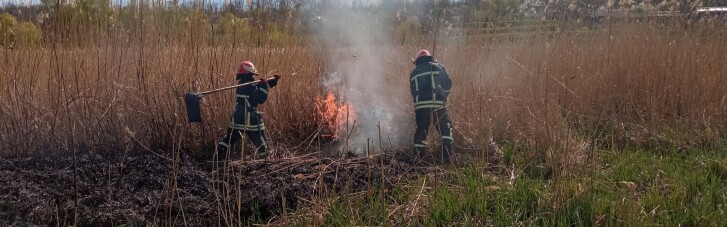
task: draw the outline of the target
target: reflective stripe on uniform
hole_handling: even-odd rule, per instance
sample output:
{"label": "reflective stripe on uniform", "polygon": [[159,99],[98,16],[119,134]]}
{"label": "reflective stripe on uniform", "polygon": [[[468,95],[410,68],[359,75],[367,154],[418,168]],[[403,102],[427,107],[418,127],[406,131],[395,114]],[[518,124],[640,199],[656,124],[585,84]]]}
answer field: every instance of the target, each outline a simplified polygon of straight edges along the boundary
{"label": "reflective stripe on uniform", "polygon": [[419,91],[418,78],[424,76],[430,76],[432,81],[432,87],[436,86],[435,85],[434,81],[434,75],[437,74],[438,76],[439,72],[440,71],[428,71],[430,72],[426,72],[418,74],[414,76],[410,79],[410,81],[414,81],[415,87],[415,91]]}
{"label": "reflective stripe on uniform", "polygon": [[260,139],[262,142],[260,146],[260,147],[264,147],[267,148],[267,144],[265,138],[264,138],[262,133],[258,133],[260,134]]}
{"label": "reflective stripe on uniform", "polygon": [[255,129],[260,128],[260,125],[252,125],[238,124],[230,123],[229,126],[231,127],[244,128],[248,128]]}
{"label": "reflective stripe on uniform", "polygon": [[249,100],[249,96],[247,95],[243,95],[237,94],[236,97],[239,98],[243,98],[245,101],[246,106],[250,107],[251,106]]}
{"label": "reflective stripe on uniform", "polygon": [[440,104],[430,104],[428,105],[423,105],[415,106],[415,109],[432,108],[440,108],[444,106]]}
{"label": "reflective stripe on uniform", "polygon": [[442,136],[441,138],[444,140],[449,140],[453,141],[454,140],[452,136]]}
{"label": "reflective stripe on uniform", "polygon": [[[433,72],[429,72],[432,74],[431,79],[431,84],[432,90],[434,90],[438,87],[436,83],[434,75],[434,71],[431,71]],[[434,93],[434,98],[432,98],[436,100],[436,93]],[[437,73],[438,74],[439,74],[438,70]]]}
{"label": "reflective stripe on uniform", "polygon": [[235,129],[249,131],[258,131],[262,128],[258,125],[252,125],[236,124],[232,124],[232,122],[229,126],[230,128]]}
{"label": "reflective stripe on uniform", "polygon": [[451,124],[452,123],[447,123],[447,127],[449,131],[448,134],[450,138],[452,138],[451,140],[453,140],[453,134],[452,130],[453,131]]}
{"label": "reflective stripe on uniform", "polygon": [[227,143],[223,142],[219,142],[218,145],[224,146],[225,148],[229,149],[230,147]]}
{"label": "reflective stripe on uniform", "polygon": [[441,73],[438,71],[430,71],[428,72],[421,73],[412,77],[410,81],[414,81],[417,93],[419,91],[418,78],[424,76],[430,76],[432,92],[431,100],[425,101],[419,101],[418,96],[416,96],[414,106],[415,104],[415,109],[428,108],[435,108],[442,107],[445,103],[442,101],[437,101],[437,92],[434,92],[435,88],[442,87],[436,84],[435,76]]}
{"label": "reflective stripe on uniform", "polygon": [[426,101],[420,101],[415,103],[415,105],[433,104],[444,104],[444,101],[433,100],[430,100]]}
{"label": "reflective stripe on uniform", "polygon": [[[250,114],[245,114],[245,119],[244,124],[247,126],[245,127],[249,126],[253,126],[251,124],[250,118]],[[234,123],[233,121],[232,123]]]}
{"label": "reflective stripe on uniform", "polygon": [[[257,125],[254,125],[250,124],[250,113],[243,114],[245,119],[243,124],[236,124],[235,121],[236,123],[234,116],[233,117],[229,123],[229,128],[236,129],[240,129],[249,131],[253,131],[249,129],[252,129],[256,131],[261,126]],[[239,95],[242,96],[244,95]]]}
{"label": "reflective stripe on uniform", "polygon": [[426,147],[426,145],[424,144],[414,144],[414,147]]}
{"label": "reflective stripe on uniform", "polygon": [[260,88],[260,92],[261,91],[266,94],[268,94],[268,92],[266,88]]}
{"label": "reflective stripe on uniform", "polygon": [[431,100],[429,101],[420,101],[415,103],[415,109],[425,108],[429,108],[431,107],[436,108],[444,106],[444,102],[443,101]]}
{"label": "reflective stripe on uniform", "polygon": [[433,77],[434,74],[438,75],[439,73],[439,71],[428,71],[430,72],[426,72],[418,74],[414,76],[410,79],[410,81],[414,81],[417,80],[418,77],[425,76],[429,75]]}
{"label": "reflective stripe on uniform", "polygon": [[245,114],[245,117],[246,119],[244,124],[236,124],[234,121],[234,120],[229,123],[229,127],[233,129],[243,130],[248,131],[258,131],[263,127],[262,124],[256,125],[250,124],[250,114]]}
{"label": "reflective stripe on uniform", "polygon": [[252,132],[256,132],[261,130],[257,128],[241,127],[229,127],[236,130],[238,130]]}

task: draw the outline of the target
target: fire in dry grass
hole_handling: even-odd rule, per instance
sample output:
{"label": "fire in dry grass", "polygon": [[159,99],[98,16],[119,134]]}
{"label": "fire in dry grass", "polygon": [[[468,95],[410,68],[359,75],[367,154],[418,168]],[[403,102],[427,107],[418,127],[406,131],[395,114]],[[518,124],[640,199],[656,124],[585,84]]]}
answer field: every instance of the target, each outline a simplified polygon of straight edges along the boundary
{"label": "fire in dry grass", "polygon": [[[331,138],[338,141],[344,133],[347,127],[346,124],[353,121],[355,118],[354,113],[354,109],[350,102],[343,101],[340,97],[337,97],[336,93],[332,91],[328,91],[324,98],[320,95],[316,97],[316,101],[315,106],[322,123],[327,130],[327,132],[322,136]],[[343,96],[342,92],[339,96]]]}

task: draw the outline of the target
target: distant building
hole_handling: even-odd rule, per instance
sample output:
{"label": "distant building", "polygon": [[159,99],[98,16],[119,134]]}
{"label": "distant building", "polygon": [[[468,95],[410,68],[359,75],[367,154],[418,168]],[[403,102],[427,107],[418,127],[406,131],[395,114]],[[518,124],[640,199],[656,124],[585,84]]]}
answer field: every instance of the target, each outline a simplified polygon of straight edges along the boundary
{"label": "distant building", "polygon": [[718,18],[727,19],[727,7],[701,7],[697,9],[695,13],[698,18]]}

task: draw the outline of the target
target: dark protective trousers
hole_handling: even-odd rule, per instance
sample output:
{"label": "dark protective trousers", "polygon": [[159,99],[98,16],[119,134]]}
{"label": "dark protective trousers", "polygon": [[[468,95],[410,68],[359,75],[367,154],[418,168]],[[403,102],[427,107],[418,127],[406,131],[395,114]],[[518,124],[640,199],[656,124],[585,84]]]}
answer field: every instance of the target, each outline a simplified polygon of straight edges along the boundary
{"label": "dark protective trousers", "polygon": [[433,121],[442,139],[442,146],[441,157],[443,162],[448,163],[450,162],[450,157],[452,149],[453,137],[453,132],[449,116],[448,116],[446,108],[424,108],[415,110],[416,116],[416,130],[413,142],[416,153],[421,159],[426,153],[426,146],[423,142],[427,139],[430,126]]}
{"label": "dark protective trousers", "polygon": [[237,107],[234,113],[225,136],[218,144],[218,157],[221,161],[227,158],[227,154],[232,146],[241,140],[243,131],[245,133],[255,147],[257,151],[258,156],[263,157],[268,155],[267,139],[265,133],[265,129],[261,114],[257,112],[248,112],[243,108]]}

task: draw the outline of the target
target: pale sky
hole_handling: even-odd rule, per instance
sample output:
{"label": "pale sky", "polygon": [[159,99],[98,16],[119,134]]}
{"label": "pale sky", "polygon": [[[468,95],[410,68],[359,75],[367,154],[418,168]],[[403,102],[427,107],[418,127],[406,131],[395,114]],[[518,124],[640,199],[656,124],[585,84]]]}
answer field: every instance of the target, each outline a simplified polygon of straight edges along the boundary
{"label": "pale sky", "polygon": [[[36,4],[40,4],[41,0],[0,0],[0,6],[2,6],[11,3],[21,5]],[[199,2],[204,1],[206,5],[207,4],[212,3],[218,5],[216,4],[223,5],[220,3],[228,2],[232,0],[179,0],[180,3],[197,2]],[[121,5],[125,4],[130,0],[111,0],[113,5]],[[373,3],[380,2],[383,0],[369,0],[367,1],[363,0],[366,2]],[[165,0],[168,1],[172,1],[170,0]],[[346,0],[342,0],[340,1],[344,1]]]}
{"label": "pale sky", "polygon": [[[40,4],[41,0],[0,0],[0,6],[5,5],[11,3],[21,5],[36,4]],[[129,1],[127,0],[111,0],[114,5],[123,4],[127,3]],[[220,3],[226,1],[224,0],[205,0],[206,3]],[[180,0],[180,3],[191,2],[196,1],[194,0]],[[200,0],[195,0],[198,1]]]}
{"label": "pale sky", "polygon": [[40,0],[0,0],[0,5],[4,5],[9,3],[20,4],[26,4],[24,5],[31,4],[35,4],[40,3]]}

